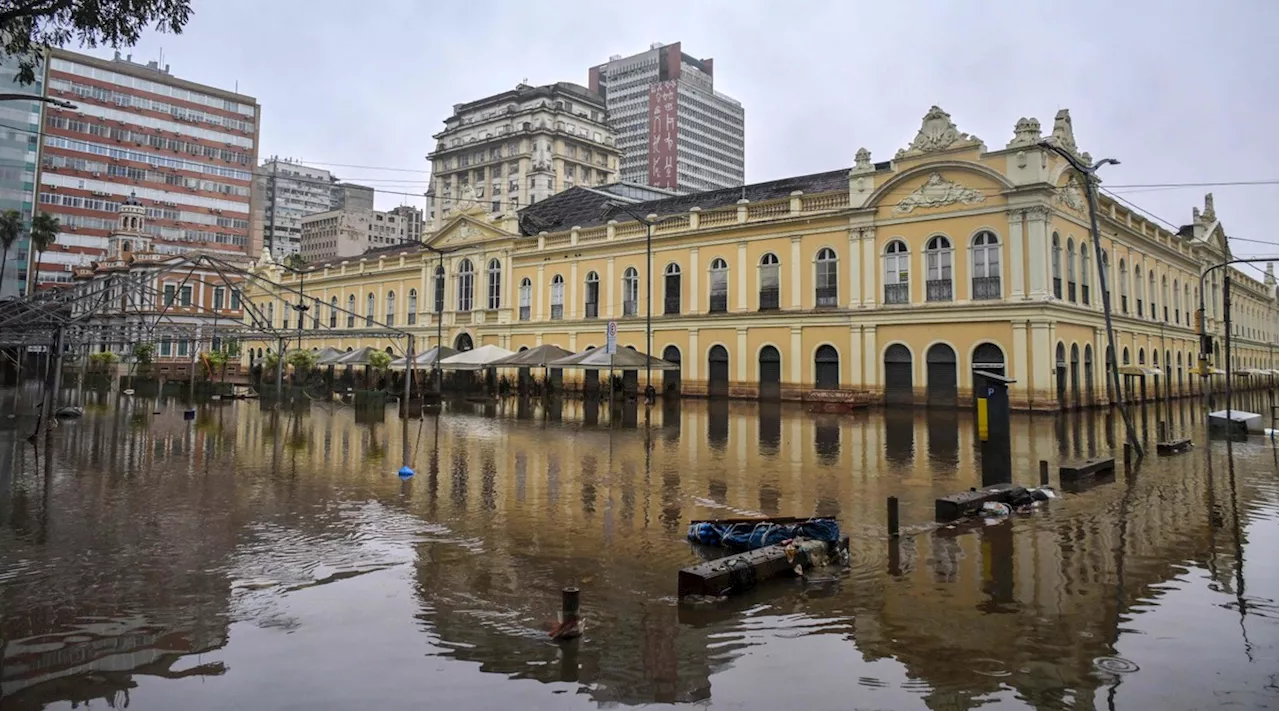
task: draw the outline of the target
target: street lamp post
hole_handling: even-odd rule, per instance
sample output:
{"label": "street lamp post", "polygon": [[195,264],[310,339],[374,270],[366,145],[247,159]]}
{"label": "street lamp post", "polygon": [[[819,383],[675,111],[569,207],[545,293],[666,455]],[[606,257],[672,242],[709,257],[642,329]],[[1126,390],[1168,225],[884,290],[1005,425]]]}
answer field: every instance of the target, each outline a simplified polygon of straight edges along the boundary
{"label": "street lamp post", "polygon": [[37,95],[32,95],[17,93],[0,93],[0,101],[32,101],[46,103],[62,108],[74,110],[80,108],[75,104],[64,100]]}

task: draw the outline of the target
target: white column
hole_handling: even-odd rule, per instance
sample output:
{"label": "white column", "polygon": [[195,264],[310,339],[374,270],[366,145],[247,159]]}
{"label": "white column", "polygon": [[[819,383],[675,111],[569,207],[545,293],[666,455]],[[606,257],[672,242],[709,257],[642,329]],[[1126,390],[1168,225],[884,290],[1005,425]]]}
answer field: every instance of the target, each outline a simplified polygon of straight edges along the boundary
{"label": "white column", "polygon": [[793,310],[798,310],[802,308],[801,293],[801,264],[800,237],[792,237],[791,242],[790,277],[790,288],[791,298],[789,308]]}
{"label": "white column", "polygon": [[582,285],[578,279],[578,263],[575,261],[570,264],[570,272],[566,286],[567,293],[566,298],[567,304],[565,310],[567,319],[577,319],[581,317],[577,311],[577,304],[581,296]]}
{"label": "white column", "polygon": [[[802,373],[802,365],[807,356],[803,351],[802,330],[800,326],[792,326],[790,330],[790,352],[788,356],[791,365],[790,374],[790,384],[794,386],[800,386],[803,384]],[[798,239],[792,243],[798,245]]]}
{"label": "white column", "polygon": [[1028,404],[1031,385],[1027,378],[1028,368],[1027,359],[1028,355],[1027,346],[1027,327],[1025,321],[1015,321],[1011,324],[1012,334],[1011,354],[1006,365],[1007,376],[1016,380],[1012,390],[1020,396],[1015,400],[1011,398],[1011,403],[1016,402],[1023,406]]}
{"label": "white column", "polygon": [[1026,210],[1026,238],[1028,249],[1028,267],[1029,275],[1028,284],[1029,294],[1033,297],[1045,297],[1050,294],[1049,285],[1050,238],[1047,229],[1047,210],[1039,207]]}
{"label": "white column", "polygon": [[537,268],[532,300],[532,306],[531,310],[537,320],[547,321],[549,315],[544,308],[546,304],[549,300],[545,298],[543,293],[544,287],[544,274],[545,266],[540,264]]}
{"label": "white column", "polygon": [[749,380],[748,375],[748,355],[747,328],[737,328],[737,342],[736,346],[737,352],[737,367],[736,371],[731,378],[731,382],[745,382]]}
{"label": "white column", "polygon": [[1031,355],[1030,360],[1026,365],[1029,380],[1032,387],[1032,397],[1042,399],[1050,398],[1053,391],[1052,379],[1054,357],[1050,331],[1048,322],[1030,323],[1031,331]]}
{"label": "white column", "polygon": [[701,301],[699,287],[700,280],[699,249],[695,247],[690,249],[689,254],[689,303],[685,305],[683,310],[696,314],[702,312]]}
{"label": "white column", "polygon": [[849,299],[849,308],[856,308],[862,305],[863,298],[863,286],[861,276],[862,255],[861,250],[862,230],[851,227],[848,232],[848,244],[849,268],[848,272],[850,280]]}
{"label": "white column", "polygon": [[1015,299],[1021,299],[1026,297],[1024,243],[1025,239],[1023,231],[1023,210],[1009,210],[1008,214],[1008,233],[1005,241],[1008,247],[1003,256],[1002,264],[1010,298]]}
{"label": "white column", "polygon": [[689,332],[688,350],[682,359],[682,365],[684,366],[686,377],[696,381],[699,377],[699,366],[702,356],[699,347],[699,340],[698,329],[690,327]]}
{"label": "white column", "polygon": [[[849,351],[847,358],[850,387],[861,388],[863,383],[863,355],[861,326],[850,326]],[[860,250],[860,245],[854,245],[855,250]]]}
{"label": "white column", "polygon": [[509,312],[515,311],[518,317],[518,305],[513,302],[514,285],[513,284],[514,279],[513,258],[508,252],[503,259],[502,288],[501,292],[502,304],[503,309]]}
{"label": "white column", "polygon": [[747,294],[748,278],[747,245],[745,241],[738,244],[737,288],[736,307],[734,310],[738,312],[747,312],[749,307]]}
{"label": "white column", "polygon": [[862,330],[863,378],[863,382],[866,387],[874,387],[879,385],[879,360],[876,329],[876,325],[865,325]]}
{"label": "white column", "polygon": [[872,308],[878,303],[877,278],[878,257],[876,251],[875,229],[869,228],[864,230],[861,242],[862,256],[862,285],[861,289],[863,297],[862,306],[866,308]]}
{"label": "white column", "polygon": [[614,297],[615,295],[615,257],[609,257],[606,262],[606,268],[604,296],[605,302],[605,317],[608,319],[613,319],[615,315]]}

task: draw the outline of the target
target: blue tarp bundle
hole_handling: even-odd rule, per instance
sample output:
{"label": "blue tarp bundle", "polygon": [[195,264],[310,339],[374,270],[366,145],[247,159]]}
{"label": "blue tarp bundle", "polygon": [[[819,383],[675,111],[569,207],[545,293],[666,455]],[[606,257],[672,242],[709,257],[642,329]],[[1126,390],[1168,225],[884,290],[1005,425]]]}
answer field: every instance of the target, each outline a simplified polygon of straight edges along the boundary
{"label": "blue tarp bundle", "polygon": [[721,524],[710,522],[696,522],[689,525],[688,541],[705,545],[723,547],[735,550],[752,550],[780,543],[793,538],[805,538],[819,540],[833,544],[840,540],[839,524],[833,519],[811,519],[806,521],[790,524],[777,524],[772,522]]}

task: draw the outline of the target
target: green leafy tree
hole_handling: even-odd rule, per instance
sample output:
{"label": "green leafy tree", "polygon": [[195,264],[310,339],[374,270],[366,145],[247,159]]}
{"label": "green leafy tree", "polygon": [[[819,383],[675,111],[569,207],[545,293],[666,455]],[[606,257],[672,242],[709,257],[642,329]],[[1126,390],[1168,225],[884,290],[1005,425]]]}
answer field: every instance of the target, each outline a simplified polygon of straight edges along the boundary
{"label": "green leafy tree", "polygon": [[3,246],[3,257],[0,261],[0,287],[3,287],[4,271],[7,265],[7,258],[11,248],[21,236],[23,228],[23,219],[21,213],[16,210],[7,210],[0,214],[0,242]]}
{"label": "green leafy tree", "polygon": [[116,363],[119,359],[115,353],[111,351],[105,351],[92,353],[89,358],[91,365],[102,367]]}
{"label": "green leafy tree", "polygon": [[302,373],[310,370],[315,367],[317,360],[317,354],[311,351],[300,349],[295,349],[286,354],[286,363],[294,368],[296,373]]}
{"label": "green leafy tree", "polygon": [[301,257],[301,255],[295,253],[286,258],[284,262],[285,266],[294,269],[303,269],[306,265],[305,259]]}
{"label": "green leafy tree", "polygon": [[212,380],[215,372],[221,371],[225,371],[225,366],[227,362],[227,354],[218,350],[203,352],[201,361],[202,365],[205,370],[206,378]]}
{"label": "green leafy tree", "polygon": [[392,359],[390,355],[381,351],[373,351],[368,355],[369,364],[372,369],[379,372],[384,371],[388,368]]}
{"label": "green leafy tree", "polygon": [[32,247],[37,253],[36,268],[31,271],[31,278],[35,279],[38,273],[43,253],[54,244],[61,228],[59,220],[51,214],[45,213],[38,213],[32,218],[30,236]]}
{"label": "green leafy tree", "polygon": [[108,46],[117,48],[136,44],[146,28],[154,26],[155,30],[181,33],[191,15],[190,0],[0,0],[0,54],[18,59],[17,81],[27,85],[34,83],[44,47],[49,46],[61,47],[73,41],[84,47]]}
{"label": "green leafy tree", "polygon": [[137,364],[142,365],[148,365],[153,363],[156,351],[156,347],[154,343],[148,342],[135,343],[132,350],[133,356]]}

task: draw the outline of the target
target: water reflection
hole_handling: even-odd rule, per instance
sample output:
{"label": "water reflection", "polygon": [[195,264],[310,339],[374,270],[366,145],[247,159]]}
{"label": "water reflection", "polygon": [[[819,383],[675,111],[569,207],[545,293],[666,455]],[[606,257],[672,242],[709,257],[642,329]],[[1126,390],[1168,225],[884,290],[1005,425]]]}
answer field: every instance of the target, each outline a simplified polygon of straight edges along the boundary
{"label": "water reflection", "polygon": [[[382,417],[320,402],[302,412],[261,411],[255,402],[201,406],[194,425],[172,404],[113,397],[57,431],[51,448],[36,452],[10,430],[0,430],[0,631],[5,642],[0,687],[6,710],[103,699],[133,708],[221,708],[234,686],[181,687],[183,676],[233,680],[257,693],[240,707],[319,706],[340,682],[316,669],[345,668],[347,685],[375,679],[387,707],[418,701],[424,676],[439,694],[487,707],[537,706],[536,695],[569,689],[594,704],[698,703],[719,706],[843,705],[851,695],[870,708],[1090,707],[1113,693],[1125,708],[1156,708],[1172,692],[1195,704],[1226,687],[1248,702],[1265,701],[1276,649],[1240,639],[1275,639],[1275,575],[1252,579],[1245,568],[1275,558],[1274,535],[1252,542],[1276,520],[1276,451],[1265,442],[1200,442],[1196,403],[1172,402],[1158,417],[1202,445],[1193,455],[1149,460],[1134,473],[1069,494],[1033,517],[937,529],[930,525],[933,498],[979,484],[983,457],[969,412],[896,410],[835,417],[775,403],[663,402],[646,431],[643,404],[521,399],[487,404],[453,403],[409,427],[409,459],[420,475],[404,484],[394,475],[405,452],[393,408]],[[837,515],[853,540],[853,565],[835,580],[770,586],[711,609],[680,608],[672,600],[675,571],[696,559],[682,539],[688,519],[757,514]],[[1035,484],[1038,462],[1110,451],[1119,425],[1110,413],[1072,413],[1058,417],[1015,415],[1009,464],[1015,482]],[[563,585],[581,587],[589,627],[580,642],[560,648],[544,638]],[[1142,632],[1158,621],[1161,644],[1193,646],[1199,674],[1161,672],[1167,653],[1143,647]],[[901,497],[905,537],[886,543],[884,498]],[[1127,658],[1141,669],[1119,679],[1094,661]],[[802,688],[778,682],[802,670],[815,675]],[[1215,624],[1184,628],[1203,616]]]}

